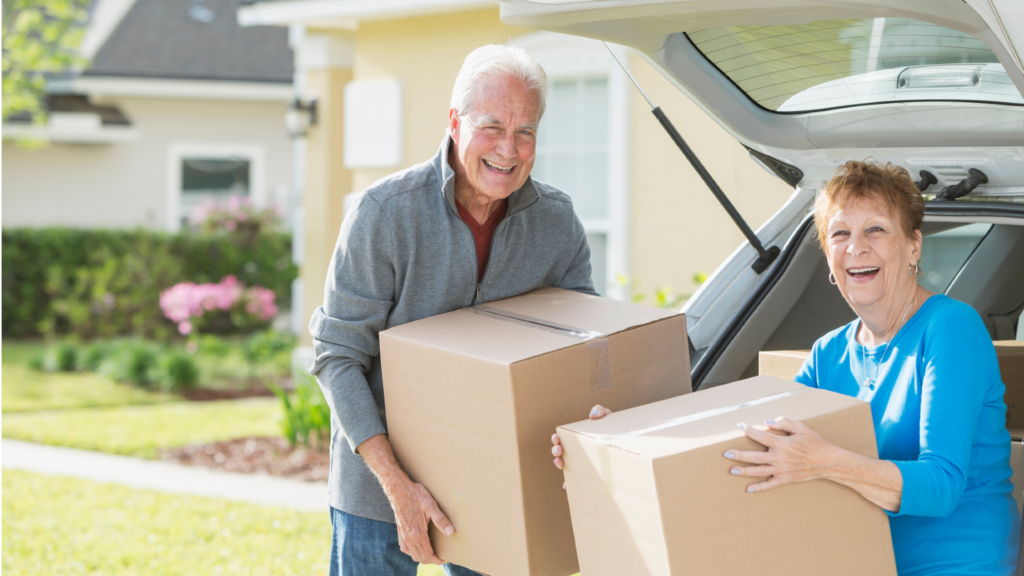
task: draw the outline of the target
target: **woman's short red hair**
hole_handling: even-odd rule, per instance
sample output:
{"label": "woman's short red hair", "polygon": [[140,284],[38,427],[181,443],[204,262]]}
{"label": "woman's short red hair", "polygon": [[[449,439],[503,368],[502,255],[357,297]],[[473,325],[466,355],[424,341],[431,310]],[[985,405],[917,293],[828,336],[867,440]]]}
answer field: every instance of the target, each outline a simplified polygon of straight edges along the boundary
{"label": "woman's short red hair", "polygon": [[888,163],[884,165],[870,159],[863,161],[849,161],[837,169],[833,177],[816,200],[814,212],[818,238],[822,248],[826,246],[828,223],[834,214],[852,202],[860,199],[883,203],[898,220],[904,233],[911,238],[921,229],[924,215],[924,199],[910,175],[904,168]]}

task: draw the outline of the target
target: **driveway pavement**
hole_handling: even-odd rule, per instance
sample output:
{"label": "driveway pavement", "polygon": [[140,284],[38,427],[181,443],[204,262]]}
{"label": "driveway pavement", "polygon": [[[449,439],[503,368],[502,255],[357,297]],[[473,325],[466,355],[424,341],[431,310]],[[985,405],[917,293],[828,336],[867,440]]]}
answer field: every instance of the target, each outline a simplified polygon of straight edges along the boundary
{"label": "driveway pavement", "polygon": [[327,511],[326,485],[259,474],[245,474],[217,471],[165,462],[152,461],[67,448],[49,446],[4,438],[0,457],[3,469],[22,469],[46,474],[78,477],[103,482],[114,482],[135,488],[212,497],[312,511]]}

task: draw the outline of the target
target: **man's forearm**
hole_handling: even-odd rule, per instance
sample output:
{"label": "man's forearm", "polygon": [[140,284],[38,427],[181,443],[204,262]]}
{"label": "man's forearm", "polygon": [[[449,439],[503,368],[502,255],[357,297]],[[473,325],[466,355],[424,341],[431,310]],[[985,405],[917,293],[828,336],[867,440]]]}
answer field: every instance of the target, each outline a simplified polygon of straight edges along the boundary
{"label": "man's forearm", "polygon": [[398,463],[395,457],[386,434],[378,434],[368,439],[357,447],[357,452],[364,460],[376,476],[390,499],[392,487],[409,482],[409,478]]}

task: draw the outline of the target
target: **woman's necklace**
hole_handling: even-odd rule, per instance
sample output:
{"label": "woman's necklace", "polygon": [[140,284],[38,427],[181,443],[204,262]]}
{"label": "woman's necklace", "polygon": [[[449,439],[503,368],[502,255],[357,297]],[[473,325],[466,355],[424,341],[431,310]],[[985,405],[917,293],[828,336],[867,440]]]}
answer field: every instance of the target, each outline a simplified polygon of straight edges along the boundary
{"label": "woman's necklace", "polygon": [[[891,343],[895,338],[902,326],[910,309],[913,305],[915,297],[908,306],[901,320],[899,325],[893,335],[887,343],[882,355],[877,363],[874,377],[866,377],[863,385],[868,387],[873,390],[883,361]],[[862,364],[864,367],[865,376],[867,376],[868,368],[866,361],[866,345],[862,345]]]}

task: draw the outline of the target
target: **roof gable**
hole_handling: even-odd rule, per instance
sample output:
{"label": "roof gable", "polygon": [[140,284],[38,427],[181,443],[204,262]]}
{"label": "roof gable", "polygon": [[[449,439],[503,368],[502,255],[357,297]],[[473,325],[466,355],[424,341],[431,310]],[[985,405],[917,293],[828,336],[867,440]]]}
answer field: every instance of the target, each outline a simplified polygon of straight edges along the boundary
{"label": "roof gable", "polygon": [[238,0],[137,0],[96,54],[85,76],[106,76],[287,83],[291,84],[293,77],[292,52],[288,44],[287,29],[279,27],[240,27],[237,22]]}

